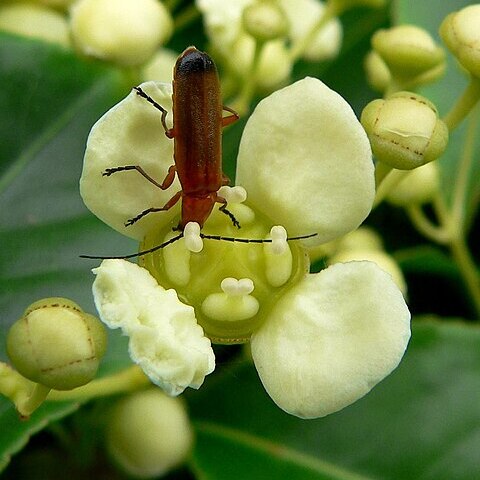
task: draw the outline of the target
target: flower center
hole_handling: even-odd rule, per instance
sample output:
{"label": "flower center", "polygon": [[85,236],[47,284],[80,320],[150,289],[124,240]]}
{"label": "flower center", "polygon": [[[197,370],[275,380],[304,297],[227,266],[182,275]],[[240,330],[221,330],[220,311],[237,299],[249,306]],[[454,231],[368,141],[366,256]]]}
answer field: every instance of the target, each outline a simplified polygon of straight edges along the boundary
{"label": "flower center", "polygon": [[[305,275],[309,267],[308,257],[299,242],[287,242],[283,227],[272,227],[274,222],[245,204],[239,203],[229,203],[228,208],[241,225],[240,230],[233,226],[230,218],[216,209],[205,223],[202,234],[255,240],[271,238],[272,243],[244,243],[210,239],[203,239],[203,247],[199,252],[195,241],[195,248],[191,249],[192,241],[184,231],[185,237],[159,251],[140,257],[140,264],[151,273],[162,287],[175,289],[181,301],[194,307],[197,319],[208,337],[215,343],[242,343],[248,341],[252,333],[264,322],[273,306],[282,295]],[[175,218],[172,224],[159,231],[148,234],[140,246],[141,250],[152,248],[179,234],[171,230],[179,222]]]}

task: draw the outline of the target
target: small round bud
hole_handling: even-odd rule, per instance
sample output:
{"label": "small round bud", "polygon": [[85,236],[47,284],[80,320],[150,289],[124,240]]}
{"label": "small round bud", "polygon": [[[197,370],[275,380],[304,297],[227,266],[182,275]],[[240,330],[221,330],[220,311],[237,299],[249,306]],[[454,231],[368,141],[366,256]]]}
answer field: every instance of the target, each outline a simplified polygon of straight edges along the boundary
{"label": "small round bud", "polygon": [[42,40],[48,42],[59,44],[66,47],[70,45],[69,32],[67,21],[63,15],[46,7],[29,3],[20,3],[7,5],[0,7],[0,29],[12,33]]}
{"label": "small round bud", "polygon": [[76,303],[64,298],[52,297],[35,302],[27,309],[22,317],[11,326],[7,338],[7,353],[13,365],[23,376],[33,381],[53,389],[62,390],[69,390],[90,382],[96,374],[100,360],[105,353],[106,345],[106,331],[101,322],[95,317],[82,311]]}
{"label": "small round bud", "polygon": [[447,16],[442,23],[439,30],[440,35],[446,45],[457,58],[463,67],[476,77],[480,77],[480,4],[475,4],[464,8]]}
{"label": "small round bud", "polygon": [[445,55],[443,49],[437,45],[428,32],[416,26],[410,25],[402,25],[387,29],[383,29],[376,32],[372,38],[372,45],[374,49],[382,58],[389,68],[393,75],[404,80],[409,80],[443,63]]}
{"label": "small round bud", "polygon": [[[439,188],[439,178],[438,165],[434,162],[420,167],[408,173],[395,187],[387,196],[386,199],[388,202],[397,206],[403,206],[423,204],[432,201]],[[392,171],[390,175],[396,175],[401,173],[398,171]]]}
{"label": "small round bud", "polygon": [[158,47],[171,36],[173,29],[173,23],[170,15],[162,3],[155,0],[80,0],[73,7],[71,13],[71,30],[75,46],[86,55],[119,63],[119,64],[129,66],[142,64],[150,58]]}
{"label": "small round bud", "polygon": [[391,81],[391,73],[386,64],[377,52],[371,50],[364,59],[364,66],[367,77],[367,81],[371,88],[382,93],[387,89]]}
{"label": "small round bud", "polygon": [[119,401],[113,409],[107,426],[106,437],[107,448],[115,461],[130,475],[140,478],[159,477],[183,462],[188,454],[192,445],[193,433],[184,404],[179,398],[170,398],[158,388],[153,388],[141,392],[135,393]]}
{"label": "small round bud", "polygon": [[286,16],[278,4],[275,0],[261,0],[248,6],[244,9],[242,19],[244,28],[246,32],[260,42],[264,42],[276,39],[285,36],[288,30],[288,24]]}
{"label": "small round bud", "polygon": [[361,122],[370,140],[373,152],[378,160],[400,170],[410,170],[437,159],[444,151],[448,142],[448,130],[444,122],[438,118],[438,112],[434,105],[428,100],[420,95],[408,92],[399,92],[383,100],[379,99],[371,102],[364,109],[361,116]]}

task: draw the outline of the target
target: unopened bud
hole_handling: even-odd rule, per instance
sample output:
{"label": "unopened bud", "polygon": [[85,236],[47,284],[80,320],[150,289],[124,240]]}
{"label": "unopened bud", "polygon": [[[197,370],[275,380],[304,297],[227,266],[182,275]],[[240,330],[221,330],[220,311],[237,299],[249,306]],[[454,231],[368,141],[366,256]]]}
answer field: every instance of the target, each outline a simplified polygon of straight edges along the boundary
{"label": "unopened bud", "polygon": [[243,25],[247,33],[260,42],[264,42],[276,39],[285,36],[288,30],[288,24],[286,16],[278,4],[275,0],[261,0],[247,6],[243,12]]}
{"label": "unopened bud", "polygon": [[372,38],[372,45],[374,49],[382,58],[389,68],[393,75],[405,81],[413,79],[419,75],[423,74],[429,70],[437,67],[444,62],[444,52],[442,48],[438,46],[428,32],[416,26],[410,25],[401,25],[387,29],[383,29],[376,32]]}
{"label": "unopened bud", "polygon": [[13,3],[0,7],[0,30],[6,31],[12,33],[66,46],[70,46],[68,23],[63,15],[46,7],[29,3]]}
{"label": "unopened bud", "polygon": [[158,388],[153,388],[141,392],[135,393],[119,401],[113,409],[107,427],[106,436],[107,448],[114,459],[128,474],[140,478],[157,477],[163,475],[184,461],[187,456],[192,445],[193,434],[186,410],[182,401],[178,398],[169,397]]}
{"label": "unopened bud", "polygon": [[440,27],[439,33],[447,47],[451,50],[463,67],[476,77],[480,77],[480,3],[466,7],[461,10],[450,14],[445,18]]}
{"label": "unopened bud", "polygon": [[52,297],[35,302],[28,308],[20,319],[11,326],[7,338],[7,353],[16,370],[30,380],[56,390],[69,390],[90,382],[94,377],[106,348],[106,330],[97,318],[84,312],[76,303],[64,298]]}
{"label": "unopened bud", "polygon": [[446,125],[438,116],[437,110],[431,102],[420,95],[408,92],[399,92],[384,100],[378,99],[369,103],[362,112],[361,122],[366,131],[371,143],[373,152],[377,159],[396,169],[405,170],[413,169],[437,159],[444,151],[448,142],[448,130]]}
{"label": "unopened bud", "polygon": [[155,0],[79,0],[73,7],[71,13],[71,30],[75,45],[85,55],[91,56],[129,66],[142,64],[149,59],[160,45],[168,40],[172,33],[173,23],[170,15],[162,3]]}

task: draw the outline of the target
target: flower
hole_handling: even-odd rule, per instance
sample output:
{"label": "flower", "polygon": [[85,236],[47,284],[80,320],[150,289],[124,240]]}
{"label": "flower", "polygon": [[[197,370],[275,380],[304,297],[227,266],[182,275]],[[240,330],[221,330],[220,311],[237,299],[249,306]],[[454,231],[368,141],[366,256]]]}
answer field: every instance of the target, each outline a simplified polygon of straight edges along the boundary
{"label": "flower", "polygon": [[[241,187],[224,188],[221,192],[242,228],[235,228],[228,217],[215,209],[203,227],[203,234],[251,239],[272,238],[272,244],[235,243],[203,239],[201,252],[195,254],[201,237],[194,231],[169,246],[140,258],[141,267],[123,260],[105,260],[95,271],[94,296],[101,319],[108,325],[121,328],[130,338],[130,353],[152,380],[174,395],[189,385],[198,388],[206,375],[213,370],[213,353],[208,338],[219,343],[251,342],[253,360],[268,394],[283,410],[306,419],[330,414],[360,398],[397,366],[408,344],[410,314],[402,295],[390,276],[372,262],[362,261],[335,264],[318,273],[308,274],[309,262],[304,245],[298,241],[286,242],[287,237],[317,233],[306,241],[310,246],[328,242],[356,229],[368,215],[374,198],[374,170],[368,138],[347,102],[317,79],[307,78],[274,93],[260,102],[246,124],[239,150],[236,182],[248,191],[247,201]],[[147,249],[173,238],[172,226],[178,224],[179,208],[148,215],[126,228],[125,221],[151,206],[164,205],[179,188],[178,182],[164,192],[135,172],[119,172],[109,178],[101,177],[105,169],[125,165],[139,165],[155,179],[162,180],[172,161],[173,144],[163,134],[158,111],[133,92],[98,121],[89,136],[81,182],[81,194],[88,208],[108,224],[122,233],[142,241],[141,249]],[[149,82],[140,87],[170,112],[171,108],[171,85]]]}

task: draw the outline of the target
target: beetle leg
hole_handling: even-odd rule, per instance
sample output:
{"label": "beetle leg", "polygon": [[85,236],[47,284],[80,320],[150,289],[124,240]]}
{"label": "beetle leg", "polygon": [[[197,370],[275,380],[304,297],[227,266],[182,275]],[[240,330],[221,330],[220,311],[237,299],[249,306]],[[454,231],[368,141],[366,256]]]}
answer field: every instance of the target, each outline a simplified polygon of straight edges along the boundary
{"label": "beetle leg", "polygon": [[165,190],[171,186],[173,182],[175,177],[175,173],[176,169],[174,165],[170,166],[168,170],[167,174],[165,178],[161,184],[159,183],[143,170],[143,168],[137,165],[127,165],[118,167],[108,168],[101,174],[104,176],[109,176],[115,173],[122,171],[135,170],[139,173],[150,182],[159,188]]}
{"label": "beetle leg", "polygon": [[233,123],[239,119],[239,116],[237,112],[229,107],[225,106],[222,106],[222,110],[226,111],[233,114],[225,117],[222,117],[222,127],[225,127]]}
{"label": "beetle leg", "polygon": [[175,205],[181,197],[183,191],[179,190],[162,208],[151,207],[143,211],[135,217],[132,218],[125,222],[125,226],[129,226],[135,223],[142,218],[150,213],[163,211],[167,211]]}
{"label": "beetle leg", "polygon": [[228,210],[227,209],[227,201],[223,197],[217,196],[215,200],[217,202],[222,204],[219,208],[220,211],[228,216],[231,220],[234,226],[238,228],[241,228],[240,224],[233,214],[233,213]]}
{"label": "beetle leg", "polygon": [[145,99],[156,108],[161,111],[162,115],[161,116],[161,122],[164,129],[165,133],[168,138],[174,138],[174,130],[169,128],[166,123],[166,117],[168,113],[166,109],[159,104],[151,97],[147,94],[139,87],[134,87],[134,89],[139,96]]}

